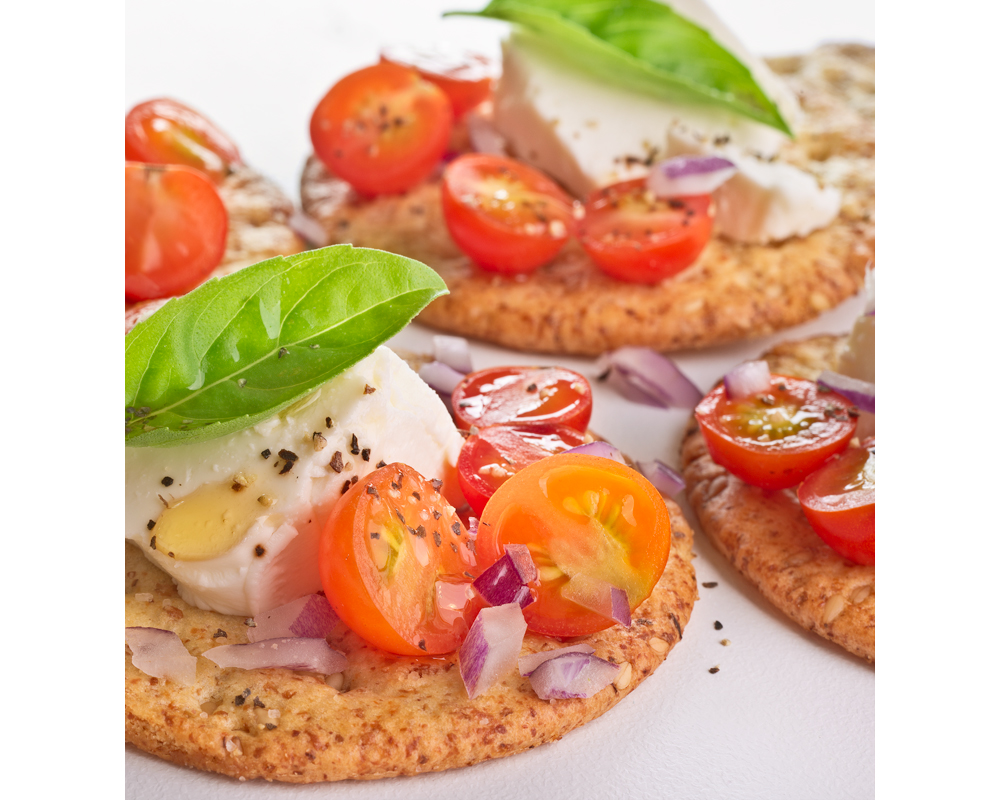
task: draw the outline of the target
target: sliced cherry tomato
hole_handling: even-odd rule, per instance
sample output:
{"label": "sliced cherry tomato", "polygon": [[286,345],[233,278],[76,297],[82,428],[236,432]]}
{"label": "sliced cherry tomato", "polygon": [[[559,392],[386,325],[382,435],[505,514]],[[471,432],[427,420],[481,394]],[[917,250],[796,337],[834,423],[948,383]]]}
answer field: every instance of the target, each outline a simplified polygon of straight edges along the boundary
{"label": "sliced cherry tomato", "polygon": [[611,620],[564,597],[564,589],[572,580],[601,582],[625,591],[632,611],[649,596],[664,570],[670,550],[670,517],[660,493],[639,473],[614,461],[593,456],[563,453],[531,464],[504,483],[490,499],[479,522],[476,546],[479,565],[485,569],[502,557],[504,544],[527,544],[539,573],[539,584],[531,588],[536,600],[523,610],[529,629],[542,634],[565,637],[589,634],[614,624]]}
{"label": "sliced cherry tomato", "polygon": [[592,408],[592,397],[590,385],[584,377],[570,370],[554,367],[496,367],[468,374],[455,388],[452,395],[452,404],[457,425],[466,431],[473,426],[482,428],[501,423],[557,423],[585,432],[590,419]]}
{"label": "sliced cherry tomato", "polygon": [[495,70],[494,63],[485,56],[467,51],[451,50],[447,51],[439,48],[399,45],[383,48],[379,60],[416,70],[420,77],[438,86],[448,97],[451,103],[455,120],[460,119],[465,113],[488,99],[492,92],[492,81]]}
{"label": "sliced cherry tomato", "polygon": [[508,424],[491,425],[466,439],[460,452],[457,464],[460,485],[467,501],[477,516],[481,514],[488,500],[503,483],[523,468],[543,458],[583,444],[587,441],[584,433],[566,425],[554,424]]}
{"label": "sliced cherry tomato", "polygon": [[563,247],[574,227],[573,201],[557,184],[533,168],[508,158],[484,154],[465,154],[452,161],[445,169],[442,184],[442,206],[447,227],[456,244],[481,268],[503,274],[513,274],[529,272],[551,261]]}
{"label": "sliced cherry tomato", "polygon": [[349,183],[362,194],[372,195],[404,192],[425,179],[439,163],[447,148],[452,124],[451,102],[442,90],[419,77],[415,71],[392,63],[381,63],[349,74],[333,86],[316,107],[310,123],[311,140],[317,155],[331,172]]}
{"label": "sliced cherry tomato", "polygon": [[468,630],[463,615],[465,604],[472,596],[471,584],[476,573],[474,546],[456,513],[433,484],[407,465],[392,463],[360,481],[338,500],[328,519],[320,542],[319,561],[323,588],[334,610],[355,633],[382,650],[405,655],[443,654],[455,650]]}
{"label": "sliced cherry tomato", "polygon": [[793,487],[831,456],[845,449],[855,432],[858,412],[852,403],[838,393],[820,390],[814,382],[771,374],[771,391],[736,400],[729,399],[724,385],[720,384],[701,401],[694,411],[712,459],[748,484],[770,490]]}
{"label": "sliced cherry tomato", "polygon": [[127,114],[125,125],[125,159],[129,161],[157,164],[173,164],[191,167],[206,173],[218,182],[231,172],[234,167],[243,164],[238,148],[227,135],[200,113],[173,100],[161,98],[147,101],[136,106]]}
{"label": "sliced cherry tomato", "polygon": [[803,480],[796,492],[804,513],[818,536],[838,554],[859,564],[875,564],[875,443],[873,438],[866,440],[861,447],[850,447],[841,454],[832,458]]}
{"label": "sliced cherry tomato", "polygon": [[225,253],[228,224],[227,211],[214,185],[204,173],[185,166],[161,166],[125,163],[125,297],[128,302],[173,296],[185,293],[199,284],[219,265]]}
{"label": "sliced cherry tomato", "polygon": [[714,206],[710,194],[663,199],[654,197],[646,188],[645,179],[637,179],[612,185],[595,191],[586,199],[583,218],[579,224],[579,235],[581,243],[594,262],[607,274],[622,281],[652,284],[676,274],[694,263],[710,239],[714,220]]}

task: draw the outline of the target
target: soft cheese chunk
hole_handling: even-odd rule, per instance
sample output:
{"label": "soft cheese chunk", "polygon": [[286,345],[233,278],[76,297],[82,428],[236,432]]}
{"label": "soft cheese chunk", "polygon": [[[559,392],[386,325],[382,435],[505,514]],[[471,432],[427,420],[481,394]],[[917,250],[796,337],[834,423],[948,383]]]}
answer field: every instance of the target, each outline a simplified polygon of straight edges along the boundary
{"label": "soft cheese chunk", "polygon": [[875,284],[874,271],[870,270],[866,274],[865,286],[867,301],[864,313],[856,320],[849,337],[847,349],[841,355],[838,371],[845,375],[875,384]]}
{"label": "soft cheese chunk", "polygon": [[251,428],[212,440],[164,448],[126,448],[126,536],[177,581],[184,600],[226,614],[253,615],[321,589],[317,560],[318,538],[329,511],[349,482],[366,476],[382,461],[406,463],[428,478],[444,479],[446,495],[457,501],[454,466],[462,440],[440,398],[393,352],[384,346],[288,410]]}

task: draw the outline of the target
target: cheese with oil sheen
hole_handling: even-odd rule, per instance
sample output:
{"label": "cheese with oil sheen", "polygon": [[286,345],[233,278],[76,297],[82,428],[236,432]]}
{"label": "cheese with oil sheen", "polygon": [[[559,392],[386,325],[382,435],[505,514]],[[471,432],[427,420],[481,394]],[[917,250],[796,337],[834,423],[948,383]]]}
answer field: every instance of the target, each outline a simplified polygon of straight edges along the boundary
{"label": "cheese with oil sheen", "polygon": [[[169,447],[126,448],[126,536],[177,582],[181,596],[189,603],[225,614],[254,615],[321,589],[317,559],[319,537],[327,516],[347,482],[373,472],[380,461],[407,463],[427,478],[444,480],[443,494],[452,502],[460,501],[454,466],[463,441],[439,396],[387,347],[379,347],[373,354],[329,381],[311,396],[254,427],[211,440]],[[181,553],[169,554],[176,541],[184,547]],[[294,461],[281,456],[281,451],[298,456]],[[358,453],[351,453],[356,436]]]}

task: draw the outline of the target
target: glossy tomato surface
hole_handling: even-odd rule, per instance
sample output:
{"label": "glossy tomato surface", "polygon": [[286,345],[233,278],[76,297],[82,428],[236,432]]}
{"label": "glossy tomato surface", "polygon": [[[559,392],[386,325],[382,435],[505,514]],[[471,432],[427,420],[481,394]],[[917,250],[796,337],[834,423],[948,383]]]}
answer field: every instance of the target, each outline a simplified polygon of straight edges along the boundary
{"label": "glossy tomato surface", "polygon": [[713,460],[747,483],[769,490],[793,487],[831,456],[845,449],[856,430],[858,411],[846,398],[832,391],[822,391],[811,381],[772,374],[770,391],[735,400],[728,399],[723,383],[711,391],[695,408],[695,415]]}
{"label": "glossy tomato surface", "polygon": [[579,236],[581,243],[594,262],[607,274],[622,281],[653,284],[678,273],[695,262],[710,239],[714,220],[714,206],[710,195],[689,196],[665,199],[655,197],[646,188],[645,179],[637,179],[612,185],[593,192],[586,200],[583,219],[579,222]]}
{"label": "glossy tomato surface", "polygon": [[531,588],[536,600],[523,610],[529,629],[547,635],[566,637],[588,634],[614,625],[612,620],[572,601],[563,594],[570,582],[586,581],[625,590],[631,611],[649,596],[665,568],[670,548],[670,517],[660,493],[639,473],[612,460],[587,455],[562,453],[531,464],[504,483],[488,502],[478,526],[477,556],[483,570],[504,556],[504,544],[527,544],[539,573],[539,585]]}
{"label": "glossy tomato surface", "polygon": [[457,464],[459,480],[464,496],[476,515],[480,515],[489,499],[502,484],[521,469],[543,458],[583,444],[587,439],[584,433],[566,425],[546,423],[524,425],[507,423],[481,428],[478,433],[467,438],[460,452]]}
{"label": "glossy tomato surface", "polygon": [[335,84],[318,104],[311,119],[310,134],[315,152],[332,173],[346,181],[363,194],[372,195],[404,192],[428,177],[446,152],[452,124],[451,104],[444,92],[433,84],[420,78],[414,70],[391,63],[384,62],[348,75]]}
{"label": "glossy tomato surface", "polygon": [[420,77],[438,86],[448,97],[452,105],[454,117],[457,121],[471,109],[489,99],[492,93],[492,80],[495,69],[494,63],[486,56],[468,51],[403,45],[382,48],[379,60],[416,70]]}
{"label": "glossy tomato surface", "polygon": [[382,650],[405,655],[445,654],[455,650],[468,630],[462,613],[472,595],[471,584],[476,573],[474,546],[459,518],[434,485],[408,466],[396,463],[385,466],[357,483],[337,503],[328,520],[320,541],[319,560],[323,589],[334,610],[355,633]]}
{"label": "glossy tomato surface", "polygon": [[804,514],[818,535],[838,554],[859,564],[875,564],[875,439],[869,439],[860,447],[851,447],[829,460],[803,480],[797,491]]}
{"label": "glossy tomato surface", "polygon": [[154,164],[173,164],[191,167],[207,174],[217,183],[243,162],[237,146],[223,131],[200,113],[174,100],[159,98],[136,105],[126,116],[125,129],[125,160]]}
{"label": "glossy tomato surface", "polygon": [[220,264],[225,253],[228,224],[227,211],[214,185],[204,173],[188,167],[125,163],[125,297],[128,302],[173,296],[185,293],[199,284]]}
{"label": "glossy tomato surface", "polygon": [[445,169],[442,184],[442,208],[449,232],[459,248],[482,269],[507,275],[529,272],[553,260],[568,239],[574,228],[573,201],[560,187],[539,171],[512,159],[486,154],[465,154],[452,161]]}
{"label": "glossy tomato surface", "polygon": [[468,430],[473,426],[483,428],[500,423],[553,423],[566,425],[582,432],[586,431],[592,413],[592,397],[590,385],[582,375],[563,368],[553,367],[497,367],[470,373],[458,384],[452,394],[452,404],[456,422],[461,429]]}

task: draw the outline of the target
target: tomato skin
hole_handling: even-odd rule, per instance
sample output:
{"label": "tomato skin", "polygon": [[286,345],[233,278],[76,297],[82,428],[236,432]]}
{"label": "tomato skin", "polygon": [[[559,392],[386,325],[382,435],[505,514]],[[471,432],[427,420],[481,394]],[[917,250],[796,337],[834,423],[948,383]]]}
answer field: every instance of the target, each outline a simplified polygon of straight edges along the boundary
{"label": "tomato skin", "polygon": [[[479,523],[476,548],[479,567],[484,570],[504,555],[504,544],[526,543],[539,570],[539,585],[531,587],[536,600],[523,610],[530,631],[560,637],[586,635],[612,626],[612,621],[563,597],[560,591],[573,574],[581,574],[625,589],[632,612],[649,596],[664,570],[670,551],[670,515],[660,494],[641,474],[613,460],[582,454],[562,453],[531,464],[502,485],[487,504]],[[575,501],[585,505],[589,495],[602,500],[593,514],[568,510]]]}
{"label": "tomato skin", "polygon": [[875,530],[874,437],[863,443],[861,447],[850,447],[841,454],[833,457],[804,479],[796,492],[805,515],[818,536],[838,554],[858,564],[875,565]]}
{"label": "tomato skin", "polygon": [[436,85],[447,95],[452,107],[455,120],[459,120],[465,113],[489,99],[492,94],[493,67],[491,60],[479,54],[469,52],[451,53],[436,50],[406,46],[396,46],[382,49],[379,60],[415,70],[421,78]]}
{"label": "tomato skin", "polygon": [[579,224],[580,241],[587,253],[602,271],[619,280],[638,283],[655,284],[678,273],[695,262],[711,238],[715,212],[711,194],[663,199],[654,198],[647,190],[645,179],[636,179],[608,186],[591,193],[585,201],[583,218]]}
{"label": "tomato skin", "polygon": [[237,145],[220,129],[198,112],[176,101],[163,97],[138,104],[125,117],[125,160],[154,164],[173,164],[191,167],[207,174],[218,183],[234,168],[243,164]]}
{"label": "tomato skin", "polygon": [[496,367],[468,374],[455,388],[452,395],[452,405],[457,426],[466,431],[473,426],[483,428],[500,423],[555,423],[568,426],[585,433],[592,413],[592,395],[590,385],[582,375],[563,368],[549,367]]}
{"label": "tomato skin", "polygon": [[402,193],[426,179],[438,164],[447,149],[452,123],[451,104],[443,91],[419,77],[415,71],[392,63],[384,62],[349,74],[333,86],[317,105],[310,122],[310,134],[315,152],[331,172],[349,183],[358,191],[367,195]]}
{"label": "tomato skin", "polygon": [[442,181],[442,207],[446,224],[455,243],[481,269],[506,275],[530,272],[553,260],[568,239],[575,226],[572,199],[556,184],[540,172],[512,159],[486,154],[464,154],[452,161],[445,169]]}
{"label": "tomato skin", "polygon": [[[845,398],[833,391],[821,392],[813,381],[771,374],[771,392],[742,400],[729,400],[723,383],[716,387],[696,406],[695,415],[712,459],[746,483],[768,490],[782,489],[794,486],[831,456],[845,450],[857,427],[857,409]],[[772,427],[795,427],[797,432],[771,438],[753,428],[753,433],[739,429],[742,422],[762,421]],[[788,417],[804,419],[801,425],[784,422]],[[770,398],[768,403],[760,397]]]}
{"label": "tomato skin", "polygon": [[201,172],[185,166],[161,166],[125,163],[125,297],[127,302],[168,297],[183,294],[201,283],[221,262],[225,254],[228,225],[227,211],[212,182]]}

